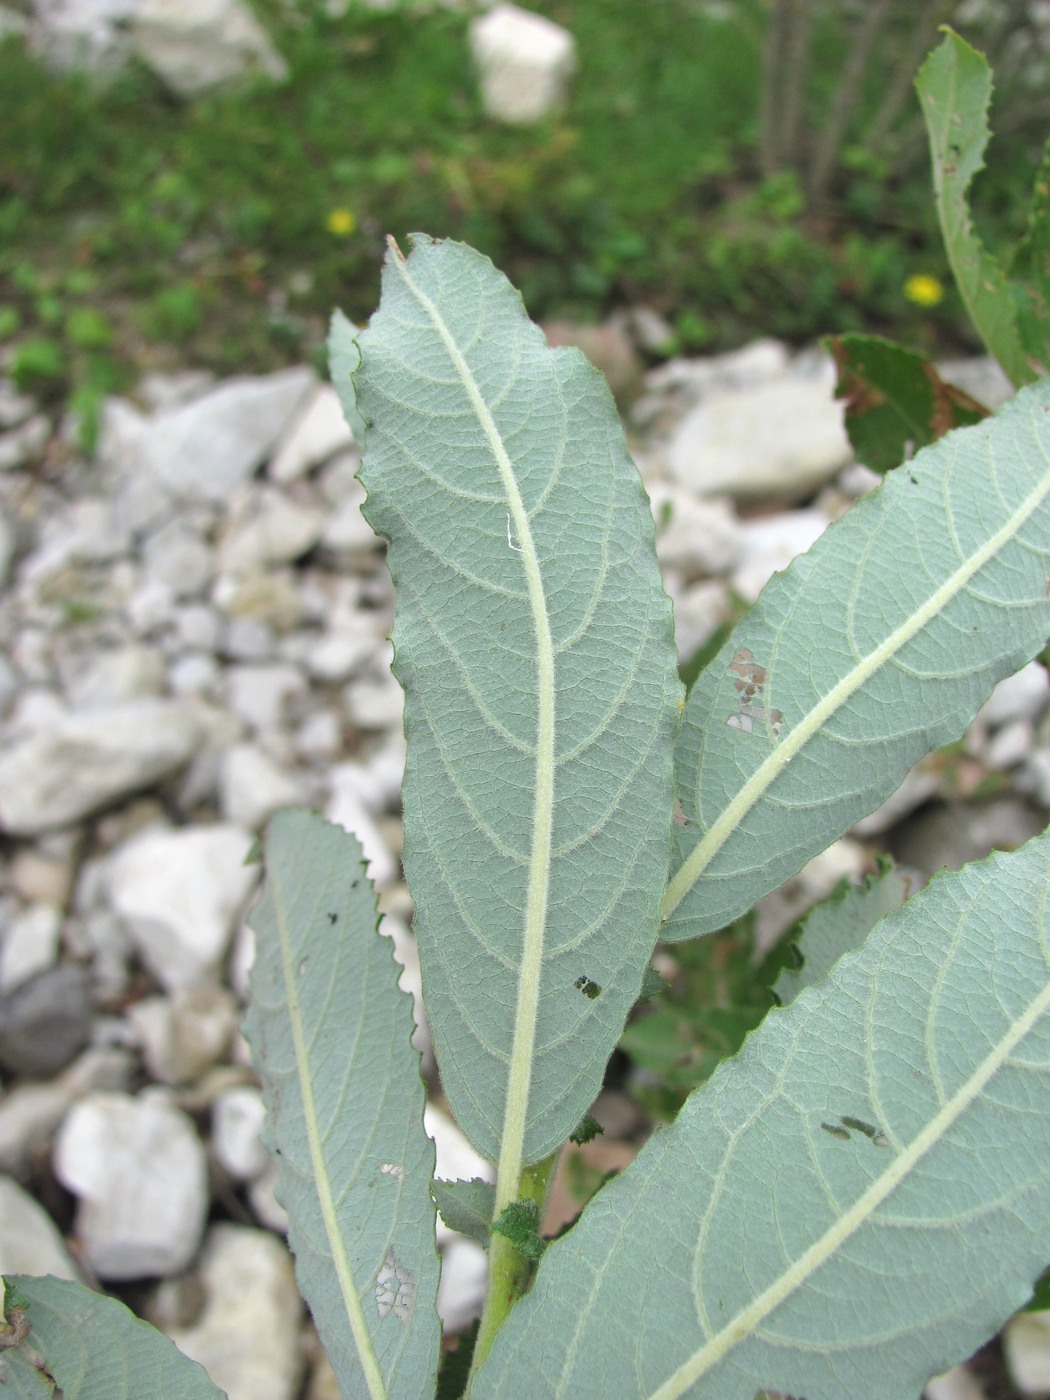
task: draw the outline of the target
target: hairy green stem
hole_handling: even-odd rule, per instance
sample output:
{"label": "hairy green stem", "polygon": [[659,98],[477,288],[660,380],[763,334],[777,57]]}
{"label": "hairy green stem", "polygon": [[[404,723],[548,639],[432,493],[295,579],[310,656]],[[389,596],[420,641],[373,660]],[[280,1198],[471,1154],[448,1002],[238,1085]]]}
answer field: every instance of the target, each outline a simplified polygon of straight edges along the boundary
{"label": "hairy green stem", "polygon": [[[528,1289],[535,1265],[520,1253],[506,1236],[494,1231],[489,1239],[489,1276],[487,1293],[474,1351],[467,1390],[468,1395],[475,1374],[486,1358],[496,1335],[508,1316],[513,1305]],[[560,1150],[521,1171],[516,1199],[535,1202],[541,1224]],[[497,1201],[497,1215],[502,1212]]]}

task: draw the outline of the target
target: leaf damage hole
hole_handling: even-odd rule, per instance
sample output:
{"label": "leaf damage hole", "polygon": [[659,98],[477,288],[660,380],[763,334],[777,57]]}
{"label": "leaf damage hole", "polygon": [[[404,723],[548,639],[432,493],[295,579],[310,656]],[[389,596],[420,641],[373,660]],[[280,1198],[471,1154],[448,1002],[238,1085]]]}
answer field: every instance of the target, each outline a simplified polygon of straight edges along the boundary
{"label": "leaf damage hole", "polygon": [[392,1312],[402,1324],[407,1324],[414,1310],[417,1290],[417,1276],[398,1259],[392,1247],[387,1250],[377,1276],[375,1291],[376,1306],[381,1319]]}
{"label": "leaf damage hole", "polygon": [[382,1174],[394,1177],[400,1181],[403,1181],[405,1176],[404,1168],[396,1163],[382,1163],[380,1170]]}
{"label": "leaf damage hole", "polygon": [[841,1115],[837,1123],[821,1122],[820,1127],[830,1135],[841,1140],[851,1140],[853,1133],[857,1133],[869,1139],[876,1147],[890,1147],[889,1139],[874,1125],[850,1115]]}
{"label": "leaf damage hole", "polygon": [[334,926],[338,921],[338,913],[334,912],[330,912],[326,915],[331,925]]}
{"label": "leaf damage hole", "polygon": [[755,722],[766,723],[775,738],[779,738],[784,722],[783,713],[776,709],[767,709],[764,704],[768,673],[766,668],[756,663],[752,652],[745,647],[737,651],[729,668],[736,677],[734,685],[739,697],[739,710],[727,718],[727,725],[746,733],[753,733]]}
{"label": "leaf damage hole", "polygon": [[304,956],[299,962],[297,970],[299,976],[302,977],[305,973],[308,967],[310,961],[309,956]]}
{"label": "leaf damage hole", "polygon": [[601,995],[602,989],[601,985],[592,980],[583,973],[575,981],[573,986],[580,991],[590,1000],[594,1000]]}

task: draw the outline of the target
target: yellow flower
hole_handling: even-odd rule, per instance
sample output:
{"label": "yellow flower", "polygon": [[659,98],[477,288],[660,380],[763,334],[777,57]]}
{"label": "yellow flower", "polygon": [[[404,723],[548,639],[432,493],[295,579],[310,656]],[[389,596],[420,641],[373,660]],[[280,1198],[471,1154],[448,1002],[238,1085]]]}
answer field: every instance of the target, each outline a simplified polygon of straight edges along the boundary
{"label": "yellow flower", "polygon": [[356,227],[356,219],[352,211],[344,207],[339,207],[330,212],[326,221],[326,227],[329,232],[337,236],[349,236]]}
{"label": "yellow flower", "polygon": [[932,307],[936,305],[944,298],[944,288],[940,280],[933,276],[926,274],[916,274],[909,277],[904,284],[904,293],[908,300],[921,307]]}

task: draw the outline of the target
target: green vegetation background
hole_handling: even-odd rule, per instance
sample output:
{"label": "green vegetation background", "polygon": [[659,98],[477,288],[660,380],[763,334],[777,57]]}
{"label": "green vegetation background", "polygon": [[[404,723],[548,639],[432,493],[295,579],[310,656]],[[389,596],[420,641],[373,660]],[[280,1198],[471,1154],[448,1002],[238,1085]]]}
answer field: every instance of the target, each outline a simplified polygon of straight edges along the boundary
{"label": "green vegetation background", "polygon": [[[766,8],[757,0],[735,0],[717,20],[692,0],[531,0],[532,7],[569,26],[577,41],[578,67],[569,108],[536,128],[510,129],[484,118],[469,57],[466,15],[442,9],[376,12],[351,2],[342,18],[327,17],[321,0],[257,0],[255,7],[290,65],[286,84],[246,83],[182,103],[139,65],[108,81],[50,74],[14,39],[0,45],[0,349],[23,386],[71,397],[89,419],[104,392],[128,386],[142,370],[188,363],[232,374],[320,356],[327,315],[334,304],[363,319],[375,305],[384,236],[418,229],[466,240],[488,253],[521,289],[532,316],[598,319],[616,306],[645,303],[662,312],[674,330],[666,351],[719,350],[764,333],[799,341],[859,327],[936,351],[976,348],[953,291],[936,306],[916,307],[904,293],[908,278],[923,274],[949,286],[922,151],[899,176],[893,160],[864,149],[865,120],[893,72],[893,52],[873,58],[831,198],[809,208],[793,169],[761,177],[758,153]],[[1015,236],[1042,130],[998,142],[980,193],[992,241]],[[834,21],[815,31],[806,102],[817,125],[832,98],[847,56],[847,30]]]}

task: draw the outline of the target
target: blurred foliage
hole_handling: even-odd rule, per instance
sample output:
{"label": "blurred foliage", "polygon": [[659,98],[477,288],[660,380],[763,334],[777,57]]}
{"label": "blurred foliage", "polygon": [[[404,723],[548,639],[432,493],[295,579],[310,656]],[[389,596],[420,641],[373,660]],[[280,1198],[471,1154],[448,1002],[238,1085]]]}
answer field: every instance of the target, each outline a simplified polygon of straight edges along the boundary
{"label": "blurred foliage", "polygon": [[776,1001],[771,989],[782,968],[796,958],[791,937],[785,936],[762,960],[753,958],[753,912],[721,931],[700,939],[660,947],[657,965],[668,984],[635,1013],[618,1045],[635,1066],[628,1085],[638,1104],[656,1119],[671,1119],[693,1089],[710,1077],[721,1060],[736,1053],[748,1032],[756,1027]]}
{"label": "blurred foliage", "polygon": [[[289,64],[289,79],[280,85],[251,81],[180,102],[139,64],[107,79],[49,73],[15,37],[0,44],[0,340],[20,380],[91,407],[104,385],[123,387],[145,368],[170,369],[188,361],[227,374],[318,357],[333,304],[360,321],[373,308],[385,236],[418,230],[466,240],[489,254],[522,291],[532,316],[598,319],[615,306],[644,302],[663,314],[675,331],[665,350],[718,351],[763,333],[803,342],[829,330],[892,333],[929,353],[975,346],[953,290],[935,305],[917,305],[905,288],[949,282],[924,166],[900,179],[886,156],[857,141],[895,70],[892,53],[875,53],[860,92],[856,121],[841,143],[832,197],[813,206],[803,169],[761,170],[761,94],[771,6],[755,0],[708,6],[692,0],[649,0],[643,11],[598,0],[535,0],[532,6],[567,26],[576,38],[578,65],[567,109],[535,127],[511,128],[484,118],[469,55],[466,15],[437,5],[374,10],[350,0],[341,16],[329,15],[323,0],[256,0],[255,7]],[[1019,235],[1016,193],[1030,181],[1032,142],[1022,124],[998,150],[981,185],[982,219]],[[842,80],[843,38],[834,25],[817,26],[807,67],[811,107]]]}

